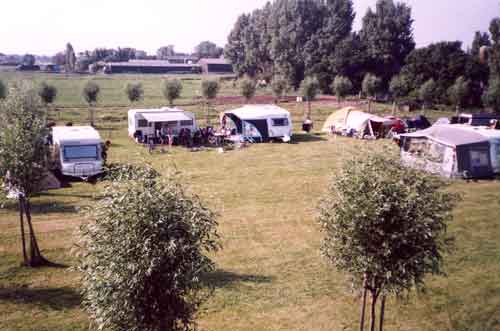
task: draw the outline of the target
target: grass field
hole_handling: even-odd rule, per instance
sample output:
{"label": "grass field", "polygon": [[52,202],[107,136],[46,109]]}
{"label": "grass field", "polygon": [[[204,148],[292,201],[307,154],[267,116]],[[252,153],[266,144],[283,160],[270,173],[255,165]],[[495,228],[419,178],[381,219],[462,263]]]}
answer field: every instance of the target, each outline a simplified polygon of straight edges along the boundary
{"label": "grass field", "polygon": [[[192,192],[201,196],[207,205],[219,213],[220,232],[224,249],[214,256],[219,270],[207,279],[215,288],[214,296],[205,304],[197,319],[202,330],[356,330],[359,299],[350,292],[345,276],[332,269],[319,254],[321,236],[314,220],[318,198],[325,192],[328,178],[346,158],[371,150],[397,154],[397,148],[387,141],[362,141],[344,138],[333,139],[323,135],[305,135],[298,133],[304,107],[289,103],[283,106],[293,112],[297,133],[292,144],[270,144],[254,145],[247,149],[220,154],[210,150],[194,153],[176,147],[172,154],[150,154],[142,147],[134,144],[127,137],[125,124],[127,104],[122,95],[122,88],[126,80],[142,80],[146,88],[145,106],[164,104],[159,90],[160,76],[112,76],[99,78],[106,87],[97,112],[103,137],[112,141],[111,162],[150,162],[162,173],[175,166]],[[456,237],[456,249],[446,259],[447,277],[429,277],[427,292],[413,295],[406,301],[389,300],[386,330],[430,331],[443,330],[500,330],[500,222],[499,217],[500,183],[496,181],[483,181],[472,183],[456,181],[450,189],[464,194],[464,200],[455,212],[456,218],[450,229]],[[88,321],[79,306],[78,275],[70,269],[47,268],[34,270],[19,267],[20,253],[17,212],[14,205],[6,205],[0,212],[0,330],[88,330]],[[93,203],[98,195],[101,184],[73,183],[71,187],[42,194],[34,199],[34,220],[44,254],[52,261],[72,265],[71,248],[74,242],[74,231],[81,220],[79,208]],[[52,116],[61,122],[86,123],[87,110],[79,100],[79,87],[87,78],[42,77],[36,76],[36,80],[53,79],[62,95],[56,106],[62,108],[61,114]],[[336,104],[314,104],[313,113],[318,129]],[[188,104],[200,80],[192,80],[181,102]],[[21,78],[9,73],[0,79],[11,80]],[[187,106],[194,111],[202,118],[199,106]],[[222,90],[229,95],[234,92],[229,84]],[[228,107],[218,106],[217,111]]]}

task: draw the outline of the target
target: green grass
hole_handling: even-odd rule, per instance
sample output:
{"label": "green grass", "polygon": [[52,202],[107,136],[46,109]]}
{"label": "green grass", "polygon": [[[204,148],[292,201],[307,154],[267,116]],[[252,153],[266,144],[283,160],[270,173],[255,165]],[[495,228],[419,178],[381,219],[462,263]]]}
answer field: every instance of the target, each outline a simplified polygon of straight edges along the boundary
{"label": "green grass", "polygon": [[[296,135],[293,144],[264,144],[222,154],[210,150],[194,153],[176,147],[171,154],[148,154],[146,149],[133,143],[127,136],[125,122],[127,108],[120,105],[119,90],[109,90],[97,114],[100,120],[98,124],[104,138],[112,141],[111,162],[150,162],[163,174],[175,165],[191,192],[198,194],[213,209],[219,213],[220,232],[224,249],[213,256],[219,270],[205,280],[215,286],[215,293],[204,306],[197,319],[202,330],[356,330],[359,299],[351,293],[345,276],[332,269],[319,254],[321,235],[314,220],[318,198],[325,192],[328,178],[346,158],[372,150],[388,153],[397,153],[397,147],[387,141],[366,141],[321,135]],[[428,277],[426,293],[413,294],[407,301],[389,300],[386,330],[434,331],[439,330],[500,330],[500,221],[498,216],[500,183],[496,181],[465,182],[457,181],[452,184],[451,190],[464,193],[464,199],[457,209],[455,220],[450,229],[456,236],[456,249],[445,258],[448,277]],[[78,274],[70,269],[45,268],[34,270],[19,267],[20,255],[17,212],[14,205],[7,205],[0,213],[0,330],[88,330],[88,319],[80,308]],[[82,218],[77,210],[94,202],[101,186],[74,182],[71,187],[42,194],[34,199],[34,220],[44,254],[52,261],[72,265],[74,260],[70,253],[74,241],[74,232]],[[86,123],[87,111],[68,98],[68,107],[61,112],[59,122]],[[313,112],[317,130],[336,105],[322,103],[314,106]],[[286,103],[286,108],[292,111],[298,133],[304,107]],[[71,91],[86,78],[77,77],[57,82]],[[121,87],[128,77],[105,77],[110,87]],[[154,89],[160,78],[143,76]],[[159,95],[151,100],[148,92],[145,103],[163,102]],[[188,106],[189,110],[202,114],[198,106]],[[384,112],[384,106],[378,105],[377,112]],[[221,106],[218,111],[229,107]]]}

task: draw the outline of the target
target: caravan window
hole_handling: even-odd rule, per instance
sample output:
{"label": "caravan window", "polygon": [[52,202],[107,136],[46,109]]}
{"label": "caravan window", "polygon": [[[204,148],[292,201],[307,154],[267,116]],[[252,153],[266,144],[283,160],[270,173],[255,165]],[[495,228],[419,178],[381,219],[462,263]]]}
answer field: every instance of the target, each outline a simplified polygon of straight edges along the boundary
{"label": "caravan window", "polygon": [[288,118],[274,118],[276,119],[272,119],[272,125],[275,126],[287,126],[289,125],[288,120]]}
{"label": "caravan window", "polygon": [[440,144],[435,142],[429,141],[428,146],[428,148],[426,152],[426,159],[427,159],[432,162],[441,163],[444,161],[444,155],[446,148],[446,146]]}
{"label": "caravan window", "polygon": [[138,122],[138,127],[140,127],[144,128],[148,127],[148,121],[144,119],[139,119]]}
{"label": "caravan window", "polygon": [[64,160],[85,159],[98,159],[98,149],[97,145],[83,145],[81,146],[64,146],[63,154],[64,158]]}
{"label": "caravan window", "polygon": [[193,124],[193,120],[184,120],[180,122],[180,125],[183,126],[192,126]]}
{"label": "caravan window", "polygon": [[472,167],[478,167],[489,166],[489,164],[488,153],[484,151],[470,151],[470,155]]}

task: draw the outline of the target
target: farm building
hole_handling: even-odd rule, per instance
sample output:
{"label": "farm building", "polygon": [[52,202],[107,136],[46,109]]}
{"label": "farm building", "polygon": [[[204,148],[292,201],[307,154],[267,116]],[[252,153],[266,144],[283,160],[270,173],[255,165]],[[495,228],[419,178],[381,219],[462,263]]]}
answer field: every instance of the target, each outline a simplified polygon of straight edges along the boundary
{"label": "farm building", "polygon": [[198,64],[200,65],[201,69],[204,74],[231,74],[234,72],[233,69],[232,64],[226,60],[222,58],[217,59],[205,58],[204,58],[199,60]]}
{"label": "farm building", "polygon": [[104,68],[104,72],[109,74],[130,73],[153,74],[185,74],[200,73],[200,66],[196,64],[184,64],[170,63],[169,61],[157,60],[134,60],[127,62],[117,62],[107,63]]}
{"label": "farm building", "polygon": [[461,177],[468,178],[479,178],[490,177],[500,173],[500,130],[483,127],[475,127],[467,125],[445,124],[447,125],[435,125],[425,130],[399,135],[402,163],[408,166],[421,169],[444,177],[453,178]]}

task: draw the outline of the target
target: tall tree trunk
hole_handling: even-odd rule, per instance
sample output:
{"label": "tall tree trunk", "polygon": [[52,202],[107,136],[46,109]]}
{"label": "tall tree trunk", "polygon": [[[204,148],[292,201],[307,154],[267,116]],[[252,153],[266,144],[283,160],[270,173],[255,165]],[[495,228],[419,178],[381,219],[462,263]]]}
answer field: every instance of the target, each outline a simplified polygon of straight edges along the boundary
{"label": "tall tree trunk", "polygon": [[205,104],[206,108],[206,123],[208,127],[210,124],[210,108],[209,103],[207,100]]}
{"label": "tall tree trunk", "polygon": [[37,267],[49,264],[48,262],[41,254],[35,234],[32,223],[31,214],[31,206],[30,202],[28,198],[23,198],[24,210],[26,215],[27,223],[29,228],[30,240],[30,247],[29,266],[33,267]]}
{"label": "tall tree trunk", "polygon": [[365,314],[366,310],[367,293],[368,289],[367,291],[366,277],[363,283],[363,297],[361,309],[360,326],[360,331],[364,331]]}
{"label": "tall tree trunk", "polygon": [[368,113],[371,113],[371,105],[372,101],[371,98],[368,98]]}
{"label": "tall tree trunk", "polygon": [[380,318],[379,331],[383,331],[384,320],[385,316],[385,310],[386,296],[384,295],[382,296],[381,307]]}
{"label": "tall tree trunk", "polygon": [[26,242],[24,224],[24,219],[23,214],[24,216],[24,210],[23,205],[21,201],[21,198],[19,198],[19,205],[20,221],[21,239],[22,243],[23,261],[23,265],[28,265],[28,260],[26,248]]}
{"label": "tall tree trunk", "polygon": [[460,108],[457,104],[456,109],[456,116],[459,116]]}
{"label": "tall tree trunk", "polygon": [[370,331],[375,331],[376,319],[376,306],[378,294],[377,295],[376,290],[372,290],[371,293],[372,291],[371,314],[371,324]]}
{"label": "tall tree trunk", "polygon": [[392,111],[392,115],[394,116],[396,112],[397,104],[395,100],[393,103]]}
{"label": "tall tree trunk", "polygon": [[308,103],[307,119],[309,119],[310,121],[311,117],[311,102],[308,98],[307,105]]}

